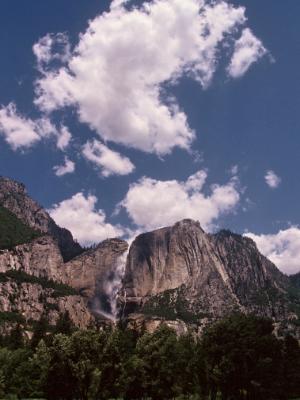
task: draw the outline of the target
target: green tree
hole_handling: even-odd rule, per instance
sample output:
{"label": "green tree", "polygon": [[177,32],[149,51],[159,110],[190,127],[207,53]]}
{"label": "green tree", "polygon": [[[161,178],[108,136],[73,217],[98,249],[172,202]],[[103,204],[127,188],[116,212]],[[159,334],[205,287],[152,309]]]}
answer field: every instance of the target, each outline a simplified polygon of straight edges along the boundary
{"label": "green tree", "polygon": [[73,332],[75,328],[73,323],[71,319],[68,311],[63,312],[65,313],[60,314],[59,319],[58,319],[55,327],[54,334],[62,334],[69,335]]}
{"label": "green tree", "polygon": [[146,384],[144,374],[144,362],[138,355],[134,354],[129,357],[129,359],[124,363],[124,367],[122,373],[121,380],[122,378],[123,388],[122,393],[125,400],[139,400],[145,397]]}
{"label": "green tree", "polygon": [[175,331],[163,325],[151,335],[147,333],[138,340],[136,349],[136,353],[141,362],[140,364],[141,368],[139,372],[142,377],[143,386],[145,395],[143,396],[158,400],[163,399],[170,399],[175,397],[177,393],[177,389],[176,374],[174,374],[174,364],[176,363],[177,351],[177,337]]}
{"label": "green tree", "polygon": [[109,398],[117,398],[125,394],[128,386],[128,376],[127,371],[128,365],[128,361],[135,350],[137,335],[134,331],[119,329],[115,329],[108,334],[107,341],[104,350],[102,363],[101,384],[101,389],[98,394],[100,398],[106,399]]}
{"label": "green tree", "polygon": [[45,397],[48,376],[51,358],[50,350],[43,339],[41,339],[35,349],[35,353],[30,357],[28,365],[28,370],[27,374],[25,373],[29,378],[30,385],[27,389],[27,397],[31,398],[41,398]]}
{"label": "green tree", "polygon": [[236,314],[216,323],[205,332],[202,339],[202,349],[205,356],[207,373],[212,400],[216,398],[217,389],[221,392],[223,400],[231,398],[238,399],[272,399],[275,395],[277,399],[283,397],[282,390],[281,373],[282,357],[280,341],[272,334],[273,328],[271,321],[253,316],[247,316],[240,314]]}
{"label": "green tree", "polygon": [[4,373],[1,368],[0,371],[0,398],[4,398],[5,394],[6,385],[5,384],[5,377]]}
{"label": "green tree", "polygon": [[36,348],[40,341],[46,337],[48,329],[48,321],[44,314],[42,315],[39,321],[35,324],[32,337],[30,343],[31,347],[34,349]]}
{"label": "green tree", "polygon": [[5,391],[5,396],[6,398],[11,395],[18,395],[21,389],[18,383],[18,376],[19,376],[17,371],[20,366],[27,362],[30,355],[30,352],[26,349],[23,348],[14,350],[6,348],[0,348],[0,367],[2,382],[2,391]]}
{"label": "green tree", "polygon": [[202,399],[206,398],[207,390],[207,386],[205,364],[202,348],[198,338],[196,338],[190,333],[178,337],[177,346],[176,358],[174,361],[174,372],[176,375],[176,379],[177,393],[183,396],[190,396],[197,394],[201,400]]}
{"label": "green tree", "polygon": [[287,336],[283,342],[284,365],[283,369],[284,369],[283,381],[284,383],[284,391],[286,394],[287,398],[300,398],[300,348],[298,340],[291,336]]}
{"label": "green tree", "polygon": [[7,343],[9,348],[12,349],[19,349],[23,347],[24,345],[23,329],[22,329],[20,324],[19,323],[14,327],[13,327],[8,337],[7,338]]}
{"label": "green tree", "polygon": [[70,336],[59,334],[54,337],[53,342],[49,349],[51,358],[50,360],[48,374],[46,384],[46,392],[48,397],[52,399],[75,399],[87,400],[95,398],[95,393],[99,390],[103,352],[107,336],[103,333],[98,333],[94,331],[77,331]]}

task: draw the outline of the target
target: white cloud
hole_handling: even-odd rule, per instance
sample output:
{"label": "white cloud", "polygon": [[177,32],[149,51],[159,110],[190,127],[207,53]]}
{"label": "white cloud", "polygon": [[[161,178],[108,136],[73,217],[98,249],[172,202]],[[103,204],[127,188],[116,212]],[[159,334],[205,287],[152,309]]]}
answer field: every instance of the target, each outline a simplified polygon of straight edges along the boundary
{"label": "white cloud", "polygon": [[113,0],[111,3],[110,7],[112,10],[120,7],[125,5],[131,0]]}
{"label": "white cloud", "polygon": [[34,44],[33,48],[33,52],[36,57],[37,61],[38,69],[43,73],[45,72],[45,68],[53,61],[67,62],[71,55],[70,49],[71,50],[68,38],[66,34],[62,33],[56,34],[48,34],[41,38],[38,42]]}
{"label": "white cloud", "polygon": [[236,78],[242,77],[249,69],[252,65],[265,55],[267,52],[262,43],[252,32],[249,28],[244,29],[240,38],[236,41],[235,46],[234,53],[231,60],[230,64],[228,67],[228,72],[231,77]]}
{"label": "white cloud", "polygon": [[65,175],[69,173],[73,173],[75,170],[75,163],[72,161],[67,158],[69,157],[65,157],[64,159],[64,163],[65,164],[56,166],[52,169],[54,170],[56,175],[60,177]]}
{"label": "white cloud", "polygon": [[164,226],[172,225],[176,222],[185,218],[189,218],[199,220],[204,229],[211,229],[215,221],[222,215],[233,211],[239,202],[240,196],[237,189],[237,180],[234,178],[225,185],[211,185],[211,190],[209,195],[205,195],[202,191],[207,175],[205,171],[199,171],[191,176],[184,182],[180,182],[176,180],[164,181],[155,180],[145,177],[130,186],[128,193],[119,206],[125,209],[133,222],[140,228],[149,230]]}
{"label": "white cloud", "polygon": [[260,252],[270,259],[281,271],[287,274],[293,274],[300,271],[300,227],[294,226],[285,230],[281,230],[276,234],[258,235],[251,233],[247,233],[244,235],[249,237],[255,241]]}
{"label": "white cloud", "polygon": [[[90,21],[87,31],[79,36],[79,43],[71,55],[66,56],[65,63],[59,68],[43,69],[42,76],[36,83],[36,104],[44,111],[49,112],[67,106],[73,106],[77,108],[80,121],[88,124],[106,141],[111,141],[142,150],[159,154],[167,154],[175,147],[189,149],[195,134],[188,124],[186,115],[179,107],[175,99],[166,98],[161,87],[167,82],[174,84],[182,76],[189,75],[204,87],[208,86],[212,79],[218,64],[220,46],[228,42],[228,37],[235,34],[237,30],[246,20],[244,7],[234,7],[224,1],[212,2],[197,0],[158,0],[144,3],[140,8],[134,7],[129,11],[125,6],[126,1],[115,0],[110,11],[103,14]],[[47,37],[36,45],[35,50],[39,62],[46,63],[48,59],[52,60],[51,38]]]}
{"label": "white cloud", "polygon": [[274,171],[270,170],[266,172],[265,176],[265,180],[267,184],[270,188],[274,189],[278,188],[281,183],[281,179]]}
{"label": "white cloud", "polygon": [[128,158],[122,156],[117,152],[110,150],[108,147],[96,140],[85,143],[82,152],[85,158],[96,165],[100,169],[103,176],[107,177],[111,175],[125,175],[129,174],[134,170],[134,166]]}
{"label": "white cloud", "polygon": [[26,118],[18,113],[14,103],[10,103],[6,106],[2,106],[0,109],[0,134],[2,133],[7,143],[15,150],[22,148],[28,148],[32,146],[43,138],[48,137],[57,131],[48,118],[42,118],[37,120],[33,120],[29,118]]}
{"label": "white cloud", "polygon": [[97,198],[91,195],[86,196],[80,192],[70,198],[54,205],[48,212],[57,224],[70,230],[76,239],[83,245],[89,245],[94,243],[98,243],[108,238],[122,236],[124,232],[119,226],[114,226],[106,222],[106,216],[103,210],[96,208]]}
{"label": "white cloud", "polygon": [[62,126],[60,130],[57,134],[57,148],[63,151],[69,146],[72,136],[69,130],[66,126]]}
{"label": "white cloud", "polygon": [[68,145],[71,139],[71,134],[67,127],[63,126],[58,130],[48,117],[44,116],[34,120],[26,117],[18,113],[15,103],[10,103],[6,106],[0,107],[0,135],[3,135],[7,143],[11,146],[14,151],[23,148],[29,148],[31,147],[43,139],[48,139],[53,136],[57,141],[57,148],[64,151]]}
{"label": "white cloud", "polygon": [[237,165],[233,165],[230,169],[230,171],[229,169],[230,174],[234,176],[238,174],[239,170],[239,166]]}

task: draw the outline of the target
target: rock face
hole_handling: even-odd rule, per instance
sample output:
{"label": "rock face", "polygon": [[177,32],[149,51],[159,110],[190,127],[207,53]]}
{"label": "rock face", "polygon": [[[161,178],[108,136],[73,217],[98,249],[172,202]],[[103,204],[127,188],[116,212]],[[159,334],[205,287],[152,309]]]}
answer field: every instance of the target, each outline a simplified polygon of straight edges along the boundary
{"label": "rock face", "polygon": [[[6,250],[0,250],[0,273],[4,280],[0,289],[0,294],[4,296],[0,305],[0,312],[20,312],[25,319],[36,320],[43,312],[47,312],[51,321],[55,320],[59,313],[68,310],[73,321],[79,326],[85,326],[93,319],[92,314],[96,313],[113,318],[116,313],[116,298],[125,265],[122,255],[127,251],[128,246],[125,241],[114,239],[107,240],[94,248],[83,252],[79,244],[74,241],[70,232],[57,226],[46,211],[27,195],[24,185],[9,179],[0,177],[0,205],[11,212],[28,226],[45,234],[28,243],[22,244]],[[51,288],[42,286],[31,277],[44,279],[65,284],[75,289],[75,293],[63,296],[63,293],[54,292],[57,301],[51,298]],[[31,282],[22,282],[22,277],[26,280]],[[21,289],[23,284],[28,286]],[[17,275],[22,273],[28,275]],[[14,301],[10,301],[13,297]]]}
{"label": "rock face", "polygon": [[54,221],[42,207],[28,196],[24,185],[8,178],[0,177],[0,204],[9,210],[25,223],[27,225],[43,233],[48,234],[57,239],[60,250],[65,261],[70,259],[82,253],[82,249],[79,243],[75,242],[71,233],[67,230],[56,225]]}
{"label": "rock face", "polygon": [[[17,246],[10,250],[0,250],[0,312],[18,313],[26,321],[36,321],[46,312],[50,324],[54,324],[60,313],[67,311],[75,325],[82,328],[86,327],[94,321],[93,313],[96,312],[105,316],[113,318],[112,302],[116,300],[117,293],[113,283],[116,278],[117,262],[128,247],[125,241],[115,239],[107,240],[93,249],[87,251],[67,263],[64,263],[56,240],[50,236],[42,236],[29,243]],[[56,288],[56,283],[64,284]]]}
{"label": "rock face", "polygon": [[[27,243],[8,248],[0,251],[0,326],[3,318],[21,320],[26,324],[39,319],[43,314],[47,315],[49,324],[54,324],[60,313],[68,311],[75,325],[86,328],[94,319],[93,315],[96,308],[109,316],[114,310],[110,303],[116,299],[118,286],[121,280],[119,273],[119,260],[122,254],[126,251],[128,246],[126,242],[116,239],[107,240],[94,248],[83,252],[79,244],[74,241],[70,232],[57,226],[48,213],[27,195],[24,185],[6,178],[0,178],[0,205],[11,212],[26,225],[40,232],[40,236]],[[14,224],[15,219],[7,219],[0,222],[4,224]]]}
{"label": "rock face", "polygon": [[218,318],[229,312],[238,311],[249,313],[253,312],[262,315],[267,316],[279,321],[286,321],[297,319],[297,315],[293,311],[293,305],[289,297],[290,279],[284,275],[267,259],[259,253],[254,242],[250,239],[224,231],[214,235],[205,234],[199,223],[191,220],[184,220],[171,227],[161,229],[138,236],[132,244],[128,256],[120,301],[120,317],[132,320],[132,316],[137,314],[155,318],[163,318],[170,321],[175,320],[180,320],[190,324],[200,325],[210,319]]}
{"label": "rock face", "polygon": [[256,306],[255,296],[259,294],[269,295],[269,291],[275,291],[279,294],[286,291],[290,283],[289,278],[279,271],[273,263],[265,257],[259,253],[255,243],[249,238],[234,234],[228,231],[222,231],[212,237],[217,252],[224,265],[229,277],[231,286],[233,291],[243,306]]}
{"label": "rock face", "polygon": [[60,315],[67,311],[71,319],[75,325],[81,328],[85,328],[92,323],[94,319],[87,306],[86,301],[77,291],[66,285],[67,279],[62,256],[58,247],[56,239],[49,236],[41,236],[29,243],[17,246],[10,250],[0,250],[0,314],[2,319],[8,315],[11,322],[21,322],[26,326],[30,326],[33,321],[38,321],[42,315],[46,315],[49,325],[55,325]]}
{"label": "rock face", "polygon": [[119,271],[118,261],[122,261],[124,253],[128,250],[128,244],[124,240],[116,239],[109,239],[101,243],[93,249],[87,251],[64,265],[65,271],[67,278],[66,282],[80,292],[87,299],[90,306],[94,311],[106,314],[112,313],[111,305],[111,301],[115,301],[116,291],[114,294],[114,283],[116,286],[121,279],[117,275]]}
{"label": "rock face", "polygon": [[[218,314],[223,313],[225,309],[239,304],[230,284],[230,278],[215,248],[212,240],[202,229],[199,223],[189,220],[184,220],[169,228],[165,228],[138,236],[130,248],[124,280],[124,289],[126,297],[126,308],[133,311],[144,305],[151,299],[158,295],[171,294],[176,292],[184,301],[188,300],[191,306],[198,302],[197,307],[204,312],[211,311]],[[185,295],[189,296],[184,300]]]}
{"label": "rock face", "polygon": [[113,319],[113,303],[116,299],[117,291],[121,278],[116,276],[118,269],[118,261],[127,250],[128,244],[124,241],[116,239],[106,240],[95,248],[87,251],[67,263],[64,263],[56,240],[49,236],[42,236],[29,243],[17,246],[10,250],[0,250],[0,313],[12,313],[20,316],[25,322],[38,320],[46,313],[49,323],[54,325],[60,314],[68,311],[71,319],[76,326],[85,328],[94,322],[94,313]]}
{"label": "rock face", "polygon": [[41,284],[25,282],[21,283],[17,282],[13,279],[9,279],[5,282],[0,282],[0,312],[3,314],[9,313],[16,317],[17,315],[19,321],[30,325],[32,321],[38,321],[42,315],[46,315],[49,325],[55,325],[60,315],[68,311],[70,318],[76,327],[85,328],[91,324],[94,319],[86,307],[83,299],[78,295],[61,295],[58,297],[57,292],[51,288],[44,288]]}
{"label": "rock face", "polygon": [[28,274],[38,277],[50,279],[59,282],[67,282],[62,256],[58,247],[57,241],[50,236],[42,236],[29,243],[17,246],[10,250],[0,250],[0,272],[4,273],[10,270],[22,271]]}

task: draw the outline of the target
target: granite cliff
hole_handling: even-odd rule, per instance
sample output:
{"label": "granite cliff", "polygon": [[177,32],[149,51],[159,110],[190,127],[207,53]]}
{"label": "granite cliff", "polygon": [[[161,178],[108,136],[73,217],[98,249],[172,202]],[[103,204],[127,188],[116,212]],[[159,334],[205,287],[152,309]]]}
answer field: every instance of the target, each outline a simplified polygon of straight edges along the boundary
{"label": "granite cliff", "polygon": [[299,312],[298,303],[300,298],[299,291],[293,299],[291,293],[294,288],[290,279],[279,271],[273,263],[260,254],[255,244],[251,239],[225,231],[212,235],[205,233],[198,222],[190,220],[183,220],[170,227],[139,235],[132,244],[128,255],[123,283],[123,288],[119,298],[120,310],[120,317],[132,324],[152,323],[156,326],[158,320],[177,321],[179,327],[183,323],[200,327],[210,321],[231,312],[253,313],[271,318],[280,323],[283,329],[295,328],[299,322]]}

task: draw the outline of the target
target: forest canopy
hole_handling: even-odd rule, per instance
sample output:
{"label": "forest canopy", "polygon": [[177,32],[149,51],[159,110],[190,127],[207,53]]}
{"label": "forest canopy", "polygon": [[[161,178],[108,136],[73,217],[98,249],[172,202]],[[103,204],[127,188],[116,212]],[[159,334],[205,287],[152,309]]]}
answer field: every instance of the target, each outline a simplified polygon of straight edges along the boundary
{"label": "forest canopy", "polygon": [[226,318],[207,328],[201,338],[188,333],[180,337],[167,326],[163,325],[153,333],[144,332],[139,334],[135,331],[119,328],[81,331],[74,329],[67,314],[61,317],[55,330],[50,335],[47,331],[46,319],[42,318],[36,325],[31,340],[25,340],[18,324],[7,337],[1,337],[0,360],[0,398],[41,398],[54,400],[137,399],[194,399],[251,400],[292,399],[300,396],[300,351],[298,341],[290,336],[280,340],[274,336],[272,321],[261,318],[237,314]]}

